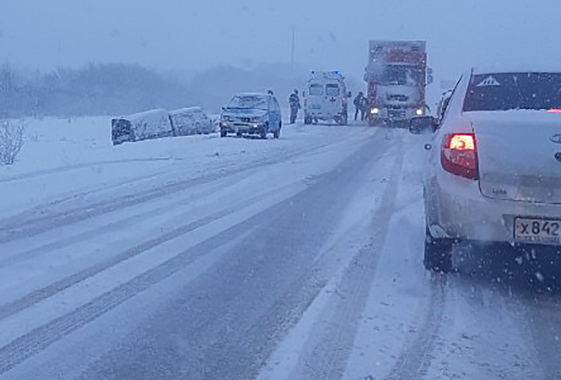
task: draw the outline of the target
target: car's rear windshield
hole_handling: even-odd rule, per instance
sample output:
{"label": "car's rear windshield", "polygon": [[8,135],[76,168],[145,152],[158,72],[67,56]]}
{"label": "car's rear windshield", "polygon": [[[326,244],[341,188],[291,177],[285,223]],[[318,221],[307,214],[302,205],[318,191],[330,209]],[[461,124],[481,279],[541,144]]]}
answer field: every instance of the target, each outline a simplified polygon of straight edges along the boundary
{"label": "car's rear windshield", "polygon": [[496,111],[521,109],[522,110],[544,110],[561,108],[561,73],[501,73],[497,74],[478,74],[472,76],[464,102],[463,112],[478,111]]}
{"label": "car's rear windshield", "polygon": [[326,87],[326,95],[331,96],[339,96],[340,94],[340,90],[339,85],[335,84],[327,84]]}
{"label": "car's rear windshield", "polygon": [[315,96],[319,96],[323,95],[323,85],[319,84],[314,84],[310,85],[310,90],[309,88],[310,95]]}
{"label": "car's rear windshield", "polygon": [[114,129],[123,130],[127,130],[127,131],[131,129],[131,123],[129,120],[121,118],[116,118],[118,119],[112,119],[112,128]]}

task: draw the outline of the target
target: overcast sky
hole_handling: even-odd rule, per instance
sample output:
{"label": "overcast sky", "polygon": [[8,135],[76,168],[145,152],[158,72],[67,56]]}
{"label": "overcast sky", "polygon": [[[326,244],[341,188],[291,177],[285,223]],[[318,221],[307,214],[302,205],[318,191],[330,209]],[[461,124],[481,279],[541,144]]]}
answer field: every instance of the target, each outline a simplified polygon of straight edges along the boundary
{"label": "overcast sky", "polygon": [[514,61],[529,64],[533,61],[555,62],[561,58],[559,29],[561,14],[561,0],[257,0],[0,0],[0,60],[28,68],[48,69],[60,65],[80,65],[89,61],[108,62],[133,62],[153,67],[198,70],[218,65],[246,66],[261,63],[290,62],[293,24],[296,29],[296,61],[306,66],[340,69],[360,77],[366,62],[368,39],[422,39],[428,41],[430,63],[439,79],[453,79],[466,68],[475,63],[506,62]]}

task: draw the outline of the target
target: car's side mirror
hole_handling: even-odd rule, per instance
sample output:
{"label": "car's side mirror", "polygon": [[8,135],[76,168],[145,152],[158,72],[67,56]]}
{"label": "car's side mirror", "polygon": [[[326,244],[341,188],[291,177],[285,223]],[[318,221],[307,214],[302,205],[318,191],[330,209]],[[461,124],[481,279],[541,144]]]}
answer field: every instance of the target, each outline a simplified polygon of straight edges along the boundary
{"label": "car's side mirror", "polygon": [[427,75],[427,85],[431,85],[434,81],[434,79],[433,75]]}
{"label": "car's side mirror", "polygon": [[409,126],[409,132],[413,134],[423,134],[432,133],[436,131],[438,127],[438,122],[434,117],[430,116],[422,116],[420,117],[416,117],[411,120]]}

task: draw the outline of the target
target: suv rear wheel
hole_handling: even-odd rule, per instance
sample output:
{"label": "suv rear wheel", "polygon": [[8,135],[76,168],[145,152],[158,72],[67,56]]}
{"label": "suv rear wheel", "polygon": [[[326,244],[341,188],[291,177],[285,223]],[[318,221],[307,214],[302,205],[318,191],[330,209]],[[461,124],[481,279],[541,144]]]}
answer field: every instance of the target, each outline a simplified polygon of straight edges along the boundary
{"label": "suv rear wheel", "polygon": [[452,252],[454,241],[450,239],[441,239],[433,238],[427,225],[426,230],[425,244],[424,261],[424,265],[427,270],[444,273],[448,273],[453,270],[452,257]]}

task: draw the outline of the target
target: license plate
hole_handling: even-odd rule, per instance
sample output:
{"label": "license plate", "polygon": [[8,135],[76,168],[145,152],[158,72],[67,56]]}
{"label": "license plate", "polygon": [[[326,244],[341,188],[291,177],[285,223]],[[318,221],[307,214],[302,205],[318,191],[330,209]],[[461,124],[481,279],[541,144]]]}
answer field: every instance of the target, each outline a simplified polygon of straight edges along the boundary
{"label": "license plate", "polygon": [[389,111],[388,116],[391,118],[405,118],[405,111]]}
{"label": "license plate", "polygon": [[524,242],[536,243],[559,244],[561,243],[561,220],[540,219],[526,218],[515,218],[514,235],[516,240]]}

